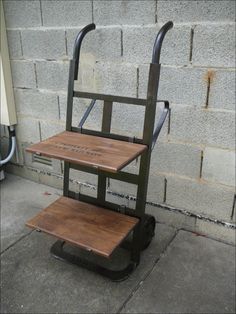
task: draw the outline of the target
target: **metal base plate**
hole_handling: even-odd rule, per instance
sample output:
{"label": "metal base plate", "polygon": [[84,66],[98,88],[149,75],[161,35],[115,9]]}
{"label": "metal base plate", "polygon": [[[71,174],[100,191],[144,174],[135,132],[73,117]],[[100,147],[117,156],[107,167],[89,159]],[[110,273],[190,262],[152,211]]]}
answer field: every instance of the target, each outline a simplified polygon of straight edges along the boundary
{"label": "metal base plate", "polygon": [[65,244],[65,241],[64,241],[59,240],[55,242],[51,248],[51,252],[52,256],[63,261],[65,261],[76,265],[97,273],[110,279],[113,281],[122,281],[128,278],[133,271],[137,266],[137,264],[133,262],[130,262],[124,269],[120,270],[111,270],[94,263],[90,261],[84,259],[78,256],[65,251],[63,248]]}

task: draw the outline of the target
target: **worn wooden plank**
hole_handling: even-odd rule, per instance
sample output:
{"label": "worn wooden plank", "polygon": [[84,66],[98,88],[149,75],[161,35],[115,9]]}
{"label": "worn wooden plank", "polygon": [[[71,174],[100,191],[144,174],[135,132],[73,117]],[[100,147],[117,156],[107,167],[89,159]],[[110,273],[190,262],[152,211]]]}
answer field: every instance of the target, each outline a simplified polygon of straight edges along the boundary
{"label": "worn wooden plank", "polygon": [[121,141],[89,135],[81,134],[74,132],[65,131],[46,140],[28,147],[26,151],[33,153],[41,154],[50,157],[67,161],[73,163],[90,166],[103,170],[113,172],[117,172],[128,164],[148,148],[147,146],[139,144]]}
{"label": "worn wooden plank", "polygon": [[137,218],[122,214],[109,210],[90,204],[82,202],[69,198],[63,196],[46,208],[33,218],[29,220],[26,224],[29,227],[40,230],[54,236],[67,242],[108,258],[112,253],[133,229],[139,221]]}

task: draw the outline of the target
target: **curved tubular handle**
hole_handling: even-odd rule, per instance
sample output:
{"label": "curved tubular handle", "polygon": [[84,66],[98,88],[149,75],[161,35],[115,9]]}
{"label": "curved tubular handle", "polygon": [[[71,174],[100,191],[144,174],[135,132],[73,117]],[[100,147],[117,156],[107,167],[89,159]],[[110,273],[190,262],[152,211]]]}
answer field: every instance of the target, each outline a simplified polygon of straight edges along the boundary
{"label": "curved tubular handle", "polygon": [[159,64],[160,59],[160,55],[161,51],[162,43],[166,34],[173,26],[173,22],[171,21],[168,22],[162,26],[162,27],[159,31],[156,38],[153,49],[152,62],[153,63]]}
{"label": "curved tubular handle", "polygon": [[74,80],[77,80],[78,76],[78,68],[79,62],[80,50],[83,39],[87,33],[95,29],[96,27],[97,26],[93,23],[91,23],[84,27],[78,34],[75,41],[73,52],[73,60],[75,60],[75,67],[74,76]]}

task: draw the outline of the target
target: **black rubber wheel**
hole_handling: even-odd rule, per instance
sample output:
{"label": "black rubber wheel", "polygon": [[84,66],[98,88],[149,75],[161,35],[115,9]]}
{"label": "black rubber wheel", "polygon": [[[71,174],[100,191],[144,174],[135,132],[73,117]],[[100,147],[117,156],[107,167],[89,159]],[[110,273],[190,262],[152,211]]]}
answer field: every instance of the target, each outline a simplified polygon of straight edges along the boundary
{"label": "black rubber wheel", "polygon": [[145,250],[150,244],[155,234],[155,228],[156,224],[155,219],[153,216],[149,215],[145,215],[144,221],[142,229],[142,235],[141,250]]}

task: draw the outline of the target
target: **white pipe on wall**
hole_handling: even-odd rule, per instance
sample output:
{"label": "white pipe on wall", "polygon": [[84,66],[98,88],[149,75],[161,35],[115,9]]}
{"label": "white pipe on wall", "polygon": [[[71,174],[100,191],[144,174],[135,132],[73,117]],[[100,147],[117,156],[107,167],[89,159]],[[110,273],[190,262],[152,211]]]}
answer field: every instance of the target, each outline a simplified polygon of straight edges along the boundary
{"label": "white pipe on wall", "polygon": [[8,155],[5,159],[1,160],[0,161],[0,167],[4,165],[5,164],[10,161],[13,156],[16,149],[16,143],[15,128],[13,126],[9,126],[11,127],[8,127],[9,132],[10,144],[10,151]]}
{"label": "white pipe on wall", "polygon": [[11,149],[9,154],[4,160],[0,160],[0,166],[4,165],[5,164],[10,161],[14,154],[16,147],[16,137],[14,136],[12,137],[11,138]]}

